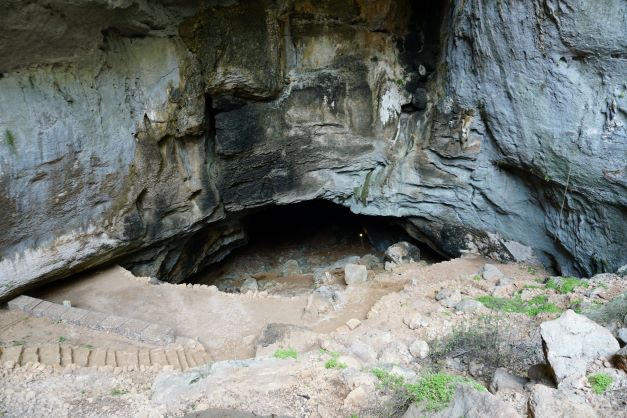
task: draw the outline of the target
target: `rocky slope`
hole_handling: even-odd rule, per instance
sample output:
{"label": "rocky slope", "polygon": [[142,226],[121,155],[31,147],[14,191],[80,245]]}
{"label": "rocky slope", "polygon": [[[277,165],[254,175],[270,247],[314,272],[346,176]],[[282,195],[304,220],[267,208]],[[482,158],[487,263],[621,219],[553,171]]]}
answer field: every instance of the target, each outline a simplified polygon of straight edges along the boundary
{"label": "rocky slope", "polygon": [[137,273],[179,282],[246,241],[238,218],[250,208],[322,198],[350,207],[356,213],[397,217],[409,232],[449,257],[474,250],[504,261],[536,258],[564,273],[587,275],[625,265],[626,164],[627,7],[622,0],[606,0],[600,5],[581,0],[496,2],[475,0],[418,5],[408,1],[326,1],[282,0],[186,2],[139,0],[30,1],[0,0],[0,135],[0,299],[19,292],[27,287],[118,258]]}

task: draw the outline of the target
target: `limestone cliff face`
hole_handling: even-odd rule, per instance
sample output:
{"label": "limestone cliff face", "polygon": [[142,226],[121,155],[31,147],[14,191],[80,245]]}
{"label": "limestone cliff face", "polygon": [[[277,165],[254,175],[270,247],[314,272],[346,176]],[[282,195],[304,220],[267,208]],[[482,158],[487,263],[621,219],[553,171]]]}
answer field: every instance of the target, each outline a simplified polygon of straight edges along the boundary
{"label": "limestone cliff face", "polygon": [[138,272],[177,282],[222,257],[246,239],[237,218],[248,209],[322,198],[350,207],[353,212],[397,217],[410,233],[449,257],[476,250],[505,261],[534,257],[566,273],[584,274],[614,270],[625,262],[627,207],[627,4],[622,0],[545,0],[419,2],[384,0],[327,1],[279,0],[193,2],[136,0],[0,1],[0,271],[0,299],[27,287],[116,259]]}

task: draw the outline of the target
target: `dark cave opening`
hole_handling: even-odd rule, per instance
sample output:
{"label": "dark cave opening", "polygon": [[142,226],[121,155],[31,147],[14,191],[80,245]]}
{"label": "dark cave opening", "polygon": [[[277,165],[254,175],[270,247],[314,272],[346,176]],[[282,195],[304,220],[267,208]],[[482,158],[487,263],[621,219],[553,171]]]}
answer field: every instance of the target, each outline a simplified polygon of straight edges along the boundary
{"label": "dark cave opening", "polygon": [[431,263],[442,261],[442,257],[425,244],[417,241],[407,234],[394,217],[366,216],[352,213],[348,208],[324,200],[316,200],[286,205],[276,205],[249,211],[240,218],[248,238],[247,244],[234,250],[223,260],[208,267],[191,277],[185,282],[215,285],[221,290],[237,292],[245,279],[253,278],[259,281],[287,281],[300,282],[301,287],[310,288],[316,279],[316,271],[333,268],[334,264],[365,257],[378,261],[372,266],[382,269],[384,265],[383,255],[387,247],[399,241],[407,241],[417,246],[421,252],[421,260]]}

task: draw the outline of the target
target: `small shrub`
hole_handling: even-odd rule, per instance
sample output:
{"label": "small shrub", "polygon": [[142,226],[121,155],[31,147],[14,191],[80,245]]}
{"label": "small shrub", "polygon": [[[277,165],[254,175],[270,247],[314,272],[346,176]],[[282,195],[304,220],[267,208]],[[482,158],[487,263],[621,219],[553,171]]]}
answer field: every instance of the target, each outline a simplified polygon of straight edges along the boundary
{"label": "small shrub", "polygon": [[287,348],[289,349],[279,349],[275,351],[273,355],[275,358],[282,359],[294,358],[295,360],[297,357],[297,351],[291,348]]}
{"label": "small shrub", "polygon": [[463,384],[468,385],[479,391],[486,391],[486,388],[479,383],[470,378],[442,373],[433,373],[420,378],[418,382],[407,386],[408,391],[412,394],[415,402],[425,402],[425,406],[428,411],[437,411],[446,408],[452,402],[456,384]]}
{"label": "small shrub", "polygon": [[373,369],[372,372],[380,381],[380,387],[384,388],[393,393],[393,398],[397,401],[396,410],[402,409],[401,405],[407,408],[407,404],[412,402],[423,403],[427,411],[437,411],[446,408],[453,398],[456,384],[467,384],[480,391],[486,391],[485,387],[470,378],[442,373],[430,373],[420,378],[416,383],[412,384],[406,383],[402,377],[385,371],[380,369]]}
{"label": "small shrub", "polygon": [[541,348],[537,341],[516,336],[511,325],[508,320],[500,315],[483,315],[483,316],[469,320],[457,326],[446,336],[429,342],[430,349],[428,358],[431,368],[436,371],[441,367],[442,361],[448,358],[455,358],[467,365],[473,362],[481,364],[488,375],[498,368],[503,367],[516,372],[524,373],[530,365],[540,362],[543,356]]}
{"label": "small shrub", "polygon": [[602,394],[611,386],[613,382],[613,378],[609,375],[605,373],[596,373],[588,376],[588,381],[590,384],[594,393],[598,395]]}
{"label": "small shrub", "polygon": [[325,364],[325,368],[330,369],[344,369],[348,367],[346,363],[341,362],[336,358],[330,358]]}
{"label": "small shrub", "polygon": [[66,340],[67,339],[63,336],[59,336],[58,338],[58,342],[61,343],[65,342]]}
{"label": "small shrub", "polygon": [[477,274],[476,274],[473,276],[473,280],[477,281],[481,281],[482,277]]}
{"label": "small shrub", "polygon": [[124,389],[119,387],[115,387],[110,391],[111,396],[120,396],[129,393],[128,391]]}
{"label": "small shrub", "polygon": [[576,287],[582,287],[587,288],[589,285],[587,281],[573,277],[567,276],[566,277],[556,278],[550,278],[545,286],[547,289],[551,289],[561,294],[565,294],[572,293]]}
{"label": "small shrub", "polygon": [[533,266],[528,266],[527,268],[527,272],[532,275],[536,275],[537,273],[537,272],[536,268],[532,267]]}

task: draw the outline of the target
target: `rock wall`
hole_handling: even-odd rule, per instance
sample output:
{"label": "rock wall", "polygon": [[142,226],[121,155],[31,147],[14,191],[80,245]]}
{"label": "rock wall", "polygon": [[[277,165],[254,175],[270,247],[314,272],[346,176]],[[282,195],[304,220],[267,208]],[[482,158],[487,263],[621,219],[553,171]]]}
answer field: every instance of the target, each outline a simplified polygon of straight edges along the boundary
{"label": "rock wall", "polygon": [[121,261],[136,273],[178,282],[246,242],[238,218],[251,208],[323,198],[350,207],[353,212],[397,217],[409,232],[449,257],[475,250],[501,260],[537,259],[563,272],[582,275],[614,270],[627,262],[623,247],[627,241],[627,129],[627,4],[621,0],[606,0],[594,5],[584,0],[418,2],[383,0],[328,1],[278,0],[188,2],[138,0],[30,1],[0,0],[0,122],[0,299],[30,286],[113,260]]}

